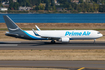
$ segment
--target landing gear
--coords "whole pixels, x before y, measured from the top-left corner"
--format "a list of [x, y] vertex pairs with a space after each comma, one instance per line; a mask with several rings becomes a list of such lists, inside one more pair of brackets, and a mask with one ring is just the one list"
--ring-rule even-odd
[[96, 40], [97, 39], [94, 39], [94, 44]]
[[52, 40], [51, 43], [54, 44], [55, 42], [56, 41]]

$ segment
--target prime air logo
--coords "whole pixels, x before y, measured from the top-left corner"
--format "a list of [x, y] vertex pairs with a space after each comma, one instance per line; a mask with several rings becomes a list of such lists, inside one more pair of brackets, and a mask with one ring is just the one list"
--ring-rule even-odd
[[65, 36], [88, 36], [92, 33], [88, 31], [80, 32], [76, 32], [72, 31], [72, 32], [67, 31], [65, 34]]

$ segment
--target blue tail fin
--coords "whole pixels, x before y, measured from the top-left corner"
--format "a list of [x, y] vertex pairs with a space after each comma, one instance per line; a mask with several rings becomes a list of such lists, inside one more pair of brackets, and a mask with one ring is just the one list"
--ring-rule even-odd
[[2, 17], [4, 18], [4, 19], [8, 29], [10, 33], [18, 31], [22, 31], [21, 30], [15, 23], [15, 22], [6, 15]]

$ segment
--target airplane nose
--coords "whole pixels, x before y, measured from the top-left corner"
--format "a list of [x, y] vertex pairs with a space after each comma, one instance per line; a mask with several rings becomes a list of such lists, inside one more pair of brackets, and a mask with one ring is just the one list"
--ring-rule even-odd
[[104, 34], [100, 34], [100, 37], [104, 36], [102, 35]]
[[99, 38], [103, 36], [104, 35], [100, 33], [99, 35], [98, 33], [98, 36]]

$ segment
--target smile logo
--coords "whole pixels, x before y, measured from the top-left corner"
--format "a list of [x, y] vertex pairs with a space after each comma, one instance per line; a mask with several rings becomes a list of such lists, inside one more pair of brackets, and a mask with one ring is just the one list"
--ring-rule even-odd
[[18, 27], [14, 29], [10, 28], [8, 29], [14, 31], [20, 29]]

